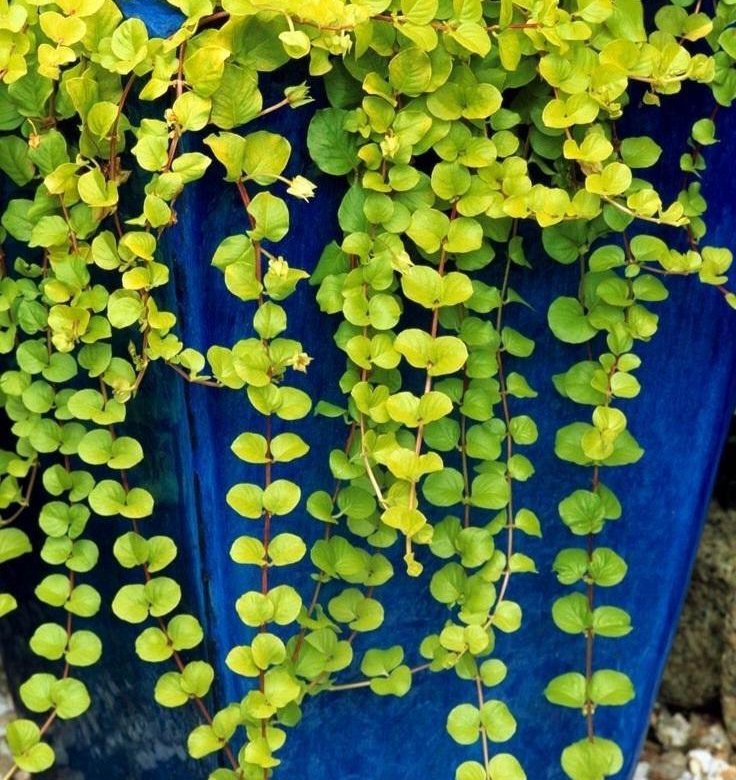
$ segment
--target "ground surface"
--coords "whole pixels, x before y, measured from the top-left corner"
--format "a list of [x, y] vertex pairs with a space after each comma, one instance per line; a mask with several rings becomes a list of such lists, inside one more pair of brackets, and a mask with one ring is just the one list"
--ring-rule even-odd
[[713, 715], [673, 713], [658, 705], [652, 715], [652, 727], [639, 764], [634, 780], [736, 780], [736, 753], [730, 744], [722, 723]]

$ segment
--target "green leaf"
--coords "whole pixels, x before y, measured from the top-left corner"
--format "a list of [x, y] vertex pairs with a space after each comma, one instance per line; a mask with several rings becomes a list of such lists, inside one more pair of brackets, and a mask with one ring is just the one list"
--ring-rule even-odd
[[615, 670], [605, 669], [594, 672], [590, 681], [588, 695], [592, 702], [599, 705], [619, 706], [629, 703], [635, 696], [634, 688], [629, 676]]
[[623, 160], [629, 167], [638, 168], [647, 168], [656, 164], [662, 152], [662, 148], [648, 136], [641, 136], [639, 137], [629, 137], [624, 139], [621, 144], [620, 150]]
[[551, 305], [548, 312], [548, 321], [550, 328], [556, 337], [566, 343], [578, 344], [586, 342], [595, 336], [597, 331], [588, 321], [581, 304], [577, 299], [569, 297], [559, 297]]
[[[483, 236], [482, 227], [478, 221], [465, 217], [458, 217], [451, 221], [448, 229], [445, 247], [448, 252], [457, 253], [469, 253], [481, 249]], [[468, 300], [472, 295], [472, 286], [470, 278], [460, 274], [455, 275], [454, 272], [445, 276], [456, 279], [455, 295], [448, 296], [448, 302], [443, 301], [443, 305], [450, 305]], [[457, 276], [463, 276], [465, 280], [462, 286], [457, 284]], [[458, 294], [462, 294], [464, 301], [453, 300]]]
[[280, 306], [271, 301], [267, 301], [259, 306], [253, 321], [254, 326], [259, 335], [263, 339], [273, 339], [285, 330], [287, 326], [287, 318], [285, 310]]
[[69, 719], [77, 717], [82, 714], [89, 708], [91, 701], [85, 685], [80, 681], [70, 678], [60, 680], [54, 687], [54, 698], [58, 717], [65, 719]]
[[183, 692], [191, 696], [195, 696], [200, 699], [205, 697], [209, 692], [215, 677], [215, 671], [209, 664], [202, 661], [193, 661], [185, 666], [184, 670], [181, 674], [181, 685]]
[[273, 617], [274, 607], [271, 601], [265, 596], [259, 592], [255, 591], [251, 591], [242, 595], [236, 602], [236, 610], [241, 620], [247, 625], [253, 627], [259, 626], [267, 622]]
[[29, 144], [19, 137], [14, 135], [0, 137], [0, 168], [17, 186], [24, 186], [32, 179], [35, 173], [35, 168], [30, 158], [29, 151]]
[[193, 88], [196, 93], [203, 97], [210, 97], [217, 91], [223, 78], [225, 62], [230, 56], [231, 52], [223, 47], [215, 45], [203, 45], [195, 50], [189, 49], [184, 60], [184, 75], [187, 81]]
[[588, 570], [591, 578], [595, 584], [604, 587], [610, 587], [618, 584], [625, 578], [627, 571], [627, 564], [619, 555], [609, 548], [596, 548], [591, 555]]
[[430, 335], [418, 329], [409, 329], [401, 332], [397, 337], [394, 343], [395, 350], [405, 357], [409, 364], [417, 368], [425, 368], [430, 376], [437, 376], [454, 373], [464, 366], [468, 356], [468, 352], [464, 343], [458, 338], [451, 336], [442, 336], [434, 338]]
[[503, 682], [507, 675], [507, 669], [506, 664], [497, 659], [490, 659], [483, 662], [479, 669], [479, 674], [484, 686], [488, 687], [492, 687]]
[[286, 515], [293, 511], [299, 502], [301, 497], [301, 490], [298, 485], [288, 480], [280, 479], [273, 482], [263, 491], [263, 507], [268, 511], [274, 515]]
[[522, 611], [520, 605], [507, 599], [498, 604], [493, 615], [493, 625], [505, 633], [512, 633], [516, 631], [520, 628], [522, 619]]
[[277, 176], [282, 174], [288, 162], [291, 152], [291, 147], [288, 141], [282, 136], [266, 131], [258, 131], [245, 136], [242, 152], [242, 168], [246, 175], [257, 183], [263, 185], [273, 184]]
[[401, 664], [404, 658], [404, 653], [402, 647], [397, 645], [386, 649], [380, 649], [374, 648], [367, 650], [361, 663], [360, 671], [368, 677], [387, 676], [396, 668]]
[[192, 649], [200, 644], [203, 640], [204, 636], [202, 626], [196, 618], [190, 615], [184, 614], [180, 614], [173, 617], [167, 625], [166, 632], [173, 648], [178, 651]]
[[170, 645], [166, 635], [160, 628], [152, 627], [144, 630], [137, 638], [135, 644], [135, 650], [137, 655], [144, 661], [154, 663], [168, 660], [173, 654], [174, 650]]
[[406, 232], [415, 244], [428, 253], [436, 252], [440, 248], [442, 241], [448, 233], [450, 222], [449, 218], [442, 212], [436, 209], [420, 207], [413, 211], [410, 224]]
[[223, 271], [230, 265], [239, 261], [248, 264], [253, 265], [255, 256], [252, 242], [246, 235], [234, 235], [226, 238], [220, 242], [214, 254], [211, 264]]
[[481, 718], [481, 714], [477, 707], [469, 704], [462, 704], [453, 708], [448, 715], [446, 727], [451, 737], [458, 743], [464, 745], [468, 745], [473, 744], [478, 741], [480, 734]]
[[262, 435], [248, 432], [240, 435], [234, 440], [231, 446], [232, 451], [242, 460], [249, 463], [260, 464], [264, 464], [269, 461], [267, 440]]
[[559, 581], [564, 584], [570, 585], [579, 581], [587, 574], [589, 559], [586, 551], [578, 548], [569, 548], [560, 551], [555, 558], [553, 568]]
[[[65, 606], [68, 611], [73, 614], [82, 617], [92, 617], [99, 611], [101, 603], [101, 597], [99, 592], [91, 586], [83, 583], [77, 586], [73, 589]], [[83, 566], [79, 570], [86, 570]]]
[[611, 638], [617, 638], [625, 636], [631, 632], [632, 628], [629, 614], [624, 610], [619, 608], [607, 606], [602, 606], [597, 608], [593, 611], [592, 618], [592, 625], [594, 632], [598, 635]]
[[[211, 96], [211, 117], [208, 101], [199, 109], [200, 113], [194, 115], [200, 122], [210, 120], [216, 127], [228, 130], [244, 124], [255, 118], [262, 109], [262, 95], [258, 87], [257, 74], [229, 62], [225, 66], [217, 89]], [[178, 110], [175, 102], [174, 111]], [[190, 129], [202, 129], [199, 127]]]
[[[176, 157], [172, 165], [172, 171], [180, 176], [185, 184], [198, 180], [203, 177], [211, 162], [207, 156], [198, 152], [183, 153]], [[167, 224], [168, 221], [161, 224]]]
[[605, 22], [605, 26], [614, 37], [634, 42], [642, 42], [646, 40], [647, 35], [644, 22], [643, 0], [619, 0], [614, 4], [612, 13]]
[[522, 507], [516, 514], [514, 520], [514, 524], [516, 528], [531, 536], [542, 537], [541, 525], [539, 519], [535, 513], [528, 509]]
[[410, 267], [402, 276], [401, 282], [403, 291], [406, 297], [429, 309], [445, 306], [452, 306], [466, 301], [473, 296], [473, 288], [469, 277], [464, 274], [453, 272], [448, 273], [442, 276], [433, 268], [415, 265]]
[[132, 488], [127, 493], [121, 484], [113, 480], [101, 480], [90, 493], [88, 498], [90, 506], [95, 513], [103, 517], [112, 516], [119, 514], [129, 519], [140, 519], [150, 515], [153, 510], [154, 499], [147, 490], [140, 488]]
[[304, 456], [309, 452], [310, 448], [308, 444], [297, 434], [289, 433], [284, 433], [274, 436], [271, 442], [270, 449], [274, 461], [282, 463], [291, 462]]
[[432, 188], [437, 195], [444, 200], [452, 201], [466, 193], [470, 189], [472, 181], [470, 173], [467, 168], [456, 162], [441, 162], [433, 167], [431, 178]]
[[517, 759], [513, 755], [501, 753], [492, 757], [489, 763], [488, 768], [490, 780], [527, 780], [527, 776]]
[[242, 483], [232, 487], [228, 492], [226, 496], [226, 503], [242, 516], [253, 519], [257, 519], [261, 517], [263, 510], [263, 489], [259, 486], [252, 484]]
[[582, 709], [587, 701], [587, 682], [585, 676], [576, 672], [561, 675], [556, 677], [549, 683], [544, 692], [547, 700], [554, 704], [561, 706]]
[[243, 171], [243, 160], [245, 148], [245, 139], [239, 135], [227, 132], [222, 132], [216, 135], [212, 134], [204, 139], [204, 143], [209, 146], [217, 159], [226, 169], [225, 181], [235, 182], [239, 179]]
[[154, 692], [154, 697], [157, 703], [162, 706], [171, 708], [181, 706], [189, 701], [189, 694], [183, 691], [181, 681], [181, 674], [174, 672], [169, 672], [162, 675], [157, 681]]
[[2, 528], [0, 531], [0, 564], [15, 558], [32, 551], [30, 540], [26, 533], [16, 528]]
[[289, 213], [286, 204], [282, 199], [278, 198], [267, 192], [260, 192], [253, 197], [248, 206], [248, 211], [255, 221], [255, 227], [249, 231], [249, 236], [255, 241], [267, 240], [272, 241], [279, 241], [285, 237], [289, 229]]
[[66, 661], [72, 666], [86, 667], [94, 665], [100, 659], [102, 652], [102, 644], [100, 639], [91, 631], [81, 630], [73, 632], [69, 639], [68, 648], [65, 654]]
[[585, 535], [599, 532], [603, 527], [605, 516], [604, 506], [600, 497], [594, 492], [583, 490], [578, 490], [560, 502], [559, 507], [560, 515], [563, 521], [575, 535]]
[[72, 719], [82, 714], [89, 708], [91, 701], [85, 685], [81, 681], [68, 677], [57, 680], [52, 674], [34, 674], [20, 687], [20, 694], [24, 704], [31, 711], [40, 713], [45, 712], [53, 708], [60, 719]]
[[234, 541], [230, 549], [230, 556], [236, 563], [262, 566], [266, 564], [266, 553], [265, 548], [261, 540], [254, 537], [246, 536], [241, 536]]
[[623, 248], [613, 245], [601, 246], [593, 252], [589, 259], [590, 270], [594, 272], [601, 272], [625, 265], [625, 254]]
[[419, 398], [408, 392], [398, 393], [390, 396], [386, 402], [386, 410], [393, 420], [400, 422], [409, 427], [417, 427], [421, 425], [428, 425], [448, 415], [452, 410], [452, 402], [443, 392], [431, 391]]
[[437, 12], [438, 4], [438, 0], [402, 0], [401, 5], [401, 9], [402, 13], [409, 23], [419, 25], [426, 25], [433, 21]]
[[616, 162], [612, 162], [605, 166], [600, 173], [589, 174], [586, 179], [585, 186], [590, 193], [606, 196], [614, 196], [623, 194], [631, 186], [632, 180], [632, 174], [630, 168], [626, 165]]
[[111, 434], [106, 430], [94, 430], [88, 432], [80, 441], [78, 447], [78, 454], [83, 461], [91, 465], [100, 465], [105, 464], [114, 469], [129, 469], [140, 463], [143, 458], [143, 451], [139, 443], [130, 437], [120, 437], [113, 439]]
[[21, 770], [33, 773], [43, 772], [51, 767], [56, 759], [53, 749], [46, 743], [40, 741], [41, 736], [39, 727], [30, 720], [16, 719], [7, 724], [6, 731], [6, 737], [10, 751], [15, 762]]
[[471, 53], [484, 57], [488, 54], [491, 48], [491, 43], [489, 35], [484, 26], [472, 23], [462, 23], [450, 33], [451, 37]]
[[36, 588], [34, 592], [37, 598], [43, 602], [52, 606], [61, 607], [65, 605], [71, 593], [71, 584], [68, 577], [60, 574], [52, 574], [44, 578]]
[[461, 473], [454, 469], [447, 468], [427, 476], [422, 488], [425, 498], [436, 506], [447, 507], [461, 503], [463, 499], [464, 481]]
[[[172, 110], [176, 120], [184, 130], [193, 131], [202, 130], [208, 123], [212, 106], [212, 101], [193, 92], [185, 92], [174, 101]], [[232, 129], [219, 120], [216, 125], [225, 129]]]
[[346, 131], [345, 125], [349, 112], [335, 108], [328, 108], [316, 112], [310, 124], [307, 137], [307, 144], [310, 156], [321, 170], [332, 175], [343, 175], [348, 173], [358, 165], [357, 148], [357, 141], [354, 135]]
[[715, 124], [712, 119], [705, 118], [696, 121], [692, 128], [692, 137], [697, 143], [703, 146], [711, 145], [717, 143], [715, 135]]
[[176, 607], [181, 598], [181, 589], [175, 581], [166, 577], [154, 577], [144, 585], [127, 585], [122, 587], [115, 596], [112, 605], [113, 612], [122, 620], [132, 623], [142, 623], [150, 614], [156, 617], [160, 617], [169, 613]]
[[556, 626], [565, 633], [574, 634], [583, 633], [592, 627], [593, 619], [586, 597], [579, 593], [573, 593], [558, 599], [554, 603], [552, 609], [552, 616]]
[[471, 504], [479, 508], [499, 510], [506, 507], [510, 498], [510, 485], [504, 473], [484, 473], [474, 478], [471, 487]]
[[225, 740], [218, 736], [210, 725], [202, 725], [195, 728], [189, 735], [187, 741], [187, 750], [192, 758], [199, 759], [222, 749], [225, 744]]
[[309, 54], [311, 43], [309, 36], [302, 31], [294, 30], [289, 30], [279, 34], [279, 39], [282, 43], [287, 54], [293, 59], [299, 59]]
[[481, 723], [490, 741], [498, 743], [507, 741], [513, 736], [516, 731], [517, 726], [516, 721], [505, 703], [498, 700], [491, 700], [485, 702], [481, 708], [480, 713]]
[[133, 532], [129, 532], [119, 537], [116, 541], [113, 548], [113, 552], [117, 561], [123, 566], [127, 568], [132, 568], [142, 565], [148, 561], [149, 551], [149, 544], [143, 537]]
[[364, 596], [357, 588], [349, 588], [344, 590], [337, 596], [330, 600], [328, 607], [330, 615], [338, 622], [346, 623], [351, 630], [358, 631], [373, 631], [382, 624], [384, 615], [383, 609], [379, 602], [374, 599]]
[[302, 559], [306, 553], [306, 546], [303, 540], [299, 537], [293, 534], [287, 533], [282, 533], [273, 537], [268, 547], [268, 555], [273, 565], [278, 566], [283, 566], [295, 563]]
[[62, 218], [58, 216], [43, 216], [34, 225], [30, 235], [29, 246], [34, 247], [49, 247], [62, 245], [66, 245], [69, 240], [70, 229], [66, 221]]
[[31, 649], [35, 654], [50, 660], [58, 660], [63, 657], [67, 646], [67, 633], [64, 627], [60, 625], [52, 623], [46, 623], [38, 627], [35, 631], [29, 642]]
[[370, 682], [370, 688], [372, 692], [380, 696], [391, 695], [399, 697], [405, 696], [411, 688], [412, 680], [412, 674], [410, 669], [407, 665], [402, 665], [391, 671], [386, 678], [382, 677], [374, 677]]
[[619, 747], [613, 742], [596, 736], [592, 741], [585, 739], [568, 746], [562, 753], [562, 767], [568, 777], [572, 780], [602, 780], [619, 772], [623, 765], [623, 756]]
[[181, 591], [180, 587], [176, 581], [167, 577], [154, 577], [147, 582], [144, 587], [145, 596], [150, 606], [149, 608], [150, 614], [156, 617], [160, 617], [169, 613], [176, 607], [181, 599]]
[[252, 658], [258, 668], [265, 671], [268, 668], [282, 663], [286, 657], [286, 649], [281, 639], [273, 634], [267, 633], [260, 633], [254, 638], [251, 646]]
[[118, 201], [118, 196], [117, 185], [113, 182], [107, 182], [99, 169], [95, 168], [82, 175], [79, 179], [77, 183], [79, 194], [83, 202], [95, 208], [104, 208], [114, 206]]
[[295, 589], [290, 586], [284, 585], [279, 585], [269, 591], [267, 598], [273, 607], [273, 620], [279, 625], [286, 625], [294, 621], [299, 613], [302, 605], [301, 598]]
[[504, 348], [508, 353], [516, 357], [528, 357], [532, 354], [535, 345], [533, 341], [512, 328], [508, 327], [503, 327], [501, 336]]
[[333, 502], [330, 494], [325, 491], [316, 491], [309, 496], [306, 506], [307, 512], [314, 518], [323, 522], [334, 524], [337, 522], [332, 516], [334, 509]]
[[421, 94], [429, 87], [432, 76], [431, 60], [426, 53], [415, 47], [408, 47], [403, 49], [389, 61], [389, 81], [392, 87], [399, 92], [412, 97]]
[[139, 258], [149, 261], [153, 261], [155, 251], [157, 244], [156, 238], [149, 233], [140, 231], [130, 231], [121, 238], [119, 245], [122, 257], [126, 259]]

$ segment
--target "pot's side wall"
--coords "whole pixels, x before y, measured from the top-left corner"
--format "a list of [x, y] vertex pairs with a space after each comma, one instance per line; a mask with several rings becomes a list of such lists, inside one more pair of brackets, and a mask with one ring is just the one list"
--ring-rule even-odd
[[[627, 707], [602, 709], [595, 718], [601, 735], [617, 738], [628, 760], [619, 777], [631, 775], [685, 589], [721, 445], [736, 394], [733, 347], [736, 319], [717, 291], [690, 279], [672, 279], [670, 300], [656, 309], [661, 315], [660, 332], [641, 350], [643, 395], [626, 405], [631, 427], [648, 453], [639, 466], [604, 471], [603, 477], [624, 501], [624, 520], [610, 525], [596, 544], [613, 547], [627, 558], [631, 571], [623, 586], [596, 595], [597, 602], [623, 606], [632, 612], [635, 630], [627, 639], [596, 642], [595, 665], [625, 670], [636, 681], [637, 701]], [[541, 692], [555, 674], [583, 668], [584, 644], [557, 631], [549, 618], [552, 601], [565, 592], [551, 573], [552, 558], [561, 547], [579, 544], [560, 523], [555, 506], [574, 487], [585, 487], [590, 472], [557, 461], [552, 453], [555, 429], [586, 414], [558, 398], [549, 376], [586, 357], [584, 349], [564, 347], [553, 339], [546, 326], [546, 309], [554, 294], [576, 294], [577, 268], [562, 268], [545, 257], [535, 237], [526, 249], [535, 260], [534, 271], [514, 270], [513, 284], [534, 307], [509, 313], [509, 322], [536, 339], [538, 361], [511, 361], [509, 368], [524, 372], [541, 395], [534, 402], [513, 402], [513, 413], [530, 412], [540, 424], [540, 440], [530, 451], [538, 473], [521, 491], [523, 502], [539, 513], [544, 525], [544, 541], [520, 539], [520, 549], [536, 558], [541, 574], [515, 578], [509, 595], [524, 605], [525, 623], [521, 633], [498, 640], [498, 656], [509, 663], [509, 676], [498, 694], [512, 704], [520, 729], [506, 748], [523, 758], [529, 779], [562, 779], [557, 757], [565, 744], [585, 731], [579, 713], [548, 705]], [[363, 691], [325, 695], [306, 704], [304, 721], [292, 733], [283, 754], [282, 774], [326, 780], [372, 780], [378, 776], [451, 779], [457, 761], [477, 757], [478, 750], [456, 747], [443, 730], [449, 708], [473, 697], [469, 686], [447, 673], [442, 679], [421, 675], [405, 699], [378, 699]], [[248, 530], [226, 507], [223, 496], [231, 483], [258, 477], [226, 452], [226, 444], [249, 425], [263, 425], [236, 399], [195, 391], [190, 394], [195, 445], [194, 456], [205, 515], [205, 553], [220, 662], [229, 645], [249, 641], [231, 605], [244, 590], [259, 588], [254, 573], [230, 564], [226, 554], [233, 537]], [[184, 329], [199, 347], [244, 336], [245, 307], [223, 304], [225, 293], [219, 274], [206, 268], [206, 259], [222, 236], [243, 230], [243, 218], [233, 194], [205, 183], [189, 215], [198, 261], [180, 265]], [[357, 640], [357, 649], [403, 643], [410, 664], [420, 661], [416, 649], [423, 636], [440, 628], [447, 614], [425, 594], [429, 572], [421, 582], [406, 579], [398, 552], [392, 557], [399, 575], [384, 592], [387, 620], [378, 637]], [[315, 398], [334, 398], [341, 362], [330, 342], [331, 325], [318, 314], [310, 293], [303, 289], [296, 304], [290, 304], [290, 321], [315, 359], [305, 385]], [[321, 189], [315, 202], [295, 209], [291, 234], [280, 250], [296, 265], [311, 269], [334, 227], [332, 215], [340, 182], [316, 176]], [[734, 202], [734, 180], [721, 176], [736, 129], [731, 115], [719, 124], [724, 143], [710, 152], [711, 242], [736, 247], [730, 204]], [[688, 113], [644, 108], [645, 123], [667, 149], [662, 184], [676, 193], [681, 178], [676, 164], [692, 120], [708, 111]], [[330, 446], [341, 446], [343, 433], [332, 423], [316, 420], [298, 427], [313, 447], [310, 463], [295, 473], [281, 467], [277, 476], [294, 476], [305, 492], [331, 485], [323, 466]], [[280, 117], [276, 131], [288, 133], [296, 149], [303, 145], [305, 112]], [[312, 540], [323, 531], [304, 514], [294, 516], [287, 524]], [[216, 293], [218, 312], [201, 309], [202, 289]], [[226, 694], [237, 698], [245, 691], [242, 681], [226, 676]], [[316, 177], [300, 155], [291, 172]], [[491, 265], [488, 282], [498, 281], [499, 269]], [[299, 567], [305, 583], [309, 564]]]

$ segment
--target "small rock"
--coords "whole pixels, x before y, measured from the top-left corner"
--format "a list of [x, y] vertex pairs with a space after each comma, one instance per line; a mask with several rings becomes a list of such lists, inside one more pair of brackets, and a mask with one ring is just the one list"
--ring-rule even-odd
[[636, 768], [635, 773], [632, 780], [650, 780], [650, 764], [647, 762], [639, 762]]
[[665, 752], [652, 762], [650, 770], [649, 780], [683, 780], [687, 769], [687, 760], [685, 756], [682, 752], [673, 750]]
[[694, 780], [722, 780], [723, 773], [730, 768], [727, 762], [712, 755], [708, 750], [702, 749], [695, 749], [688, 752], [688, 770]]
[[718, 758], [727, 762], [731, 756], [731, 746], [729, 738], [724, 727], [720, 723], [706, 720], [701, 718], [697, 719], [694, 717], [692, 721], [692, 735], [691, 744], [700, 748], [706, 749]]
[[681, 748], [687, 746], [691, 736], [691, 726], [687, 719], [680, 713], [672, 715], [664, 709], [659, 714], [655, 727], [655, 732], [657, 737], [662, 745], [667, 748]]

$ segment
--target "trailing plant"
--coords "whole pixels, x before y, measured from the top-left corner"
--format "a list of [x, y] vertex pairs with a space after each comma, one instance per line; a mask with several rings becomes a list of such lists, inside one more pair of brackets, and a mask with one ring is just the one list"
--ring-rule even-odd
[[[118, 518], [114, 557], [129, 574], [109, 606], [122, 621], [141, 626], [134, 650], [143, 661], [163, 664], [153, 696], [165, 708], [193, 703], [202, 719], [186, 741], [192, 758], [221, 755], [211, 780], [276, 776], [287, 729], [297, 725], [313, 696], [369, 688], [377, 695], [405, 696], [415, 675], [452, 671], [467, 684], [467, 696], [446, 714], [449, 736], [470, 750], [456, 771], [456, 780], [521, 780], [525, 758], [496, 748], [515, 734], [514, 700], [502, 687], [508, 662], [496, 652], [496, 635], [520, 629], [523, 607], [514, 596], [515, 575], [537, 571], [523, 539], [541, 534], [543, 524], [518, 488], [536, 471], [524, 448], [536, 443], [535, 390], [524, 376], [536, 347], [523, 322], [527, 250], [540, 242], [552, 262], [580, 267], [579, 284], [549, 303], [548, 326], [560, 342], [582, 346], [579, 362], [551, 380], [581, 418], [557, 432], [557, 458], [584, 468], [578, 490], [559, 498], [560, 519], [584, 544], [559, 551], [553, 570], [572, 591], [552, 605], [558, 629], [578, 638], [569, 653], [570, 670], [548, 683], [548, 701], [582, 712], [580, 732], [561, 755], [562, 771], [573, 780], [601, 780], [621, 770], [622, 752], [595, 724], [597, 707], [625, 705], [635, 694], [625, 670], [597, 667], [596, 640], [623, 636], [632, 629], [625, 609], [599, 601], [627, 575], [624, 558], [596, 541], [607, 522], [626, 515], [626, 506], [605, 483], [609, 468], [636, 463], [643, 456], [622, 408], [639, 394], [637, 345], [654, 337], [668, 275], [696, 275], [736, 305], [727, 283], [730, 249], [706, 245], [705, 202], [699, 190], [709, 145], [716, 142], [716, 112], [696, 121], [680, 162], [685, 184], [671, 200], [646, 178], [663, 150], [648, 136], [624, 136], [622, 125], [637, 106], [675, 100], [687, 81], [710, 86], [716, 105], [728, 107], [736, 94], [736, 2], [676, 0], [645, 21], [642, 0], [301, 0], [168, 0], [182, 13], [180, 26], [168, 37], [151, 37], [142, 19], [125, 18], [113, 0], [6, 0], [0, 3], [0, 163], [5, 193], [0, 299], [0, 402], [11, 425], [6, 450], [0, 451], [0, 562], [31, 552], [37, 517], [42, 561], [53, 569], [36, 586], [35, 597], [60, 612], [29, 636], [30, 650], [46, 662], [19, 689], [29, 715], [7, 726], [14, 771], [44, 772], [55, 760], [47, 735], [56, 719], [80, 718], [91, 704], [83, 669], [99, 662], [103, 649], [92, 620], [103, 606], [92, 579], [107, 518]], [[213, 391], [236, 393], [251, 424], [231, 443], [244, 477], [227, 491], [227, 504], [249, 524], [231, 545], [234, 564], [256, 567], [258, 587], [243, 593], [234, 606], [251, 639], [227, 652], [226, 667], [245, 679], [245, 695], [214, 712], [210, 705], [216, 665], [205, 658], [199, 617], [180, 610], [181, 587], [170, 573], [178, 542], [145, 528], [155, 513], [155, 489], [138, 475], [145, 451], [126, 420], [154, 361]], [[242, 230], [221, 240], [211, 261], [243, 313], [242, 339], [199, 352], [178, 337], [176, 313], [167, 309], [170, 270], [162, 244], [188, 187], [216, 171], [242, 213]], [[311, 200], [316, 187], [291, 161], [291, 142], [267, 127], [272, 113], [307, 109], [311, 90], [327, 95], [302, 141], [323, 174], [346, 179], [337, 217], [341, 234], [319, 258], [281, 256], [293, 199]], [[420, 578], [448, 615], [412, 648], [364, 643], [385, 619], [380, 596], [395, 575]], [[305, 352], [290, 306], [307, 279], [346, 359], [337, 402], [309, 398], [300, 377], [320, 364]], [[299, 425], [312, 412], [345, 422], [345, 444], [328, 454], [333, 484], [303, 497], [298, 473], [319, 450]], [[288, 522], [304, 508], [325, 529], [311, 545]], [[289, 569], [308, 556], [314, 568], [312, 593], [296, 588]], [[291, 85], [270, 105], [261, 84], [281, 68]], [[8, 592], [0, 597], [3, 615], [18, 605]], [[393, 547], [400, 547], [405, 571], [394, 572]]]

